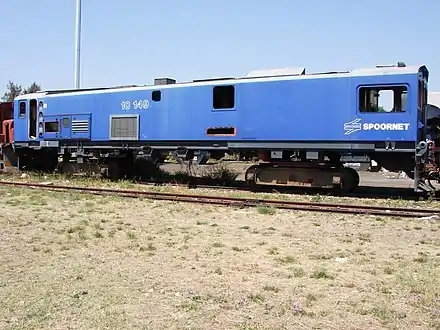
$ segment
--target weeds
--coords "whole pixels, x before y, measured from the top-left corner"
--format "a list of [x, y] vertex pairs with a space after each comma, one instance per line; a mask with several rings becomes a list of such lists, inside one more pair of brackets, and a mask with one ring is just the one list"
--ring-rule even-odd
[[264, 215], [274, 215], [276, 213], [276, 209], [272, 207], [260, 206], [258, 207], [257, 208], [257, 212]]
[[297, 262], [297, 260], [294, 256], [288, 255], [286, 256], [280, 257], [276, 259], [279, 263], [285, 264], [289, 264]]
[[316, 269], [315, 269], [312, 273], [310, 277], [316, 279], [330, 279], [330, 280], [334, 279], [334, 276], [331, 274], [329, 272], [326, 268], [321, 267]]
[[277, 293], [281, 290], [279, 288], [271, 285], [265, 285], [263, 288], [264, 291], [275, 292], [273, 293]]
[[[48, 192], [32, 197], [32, 201], [47, 201], [43, 207], [28, 202], [30, 197], [41, 192], [7, 188], [4, 192], [5, 215], [0, 221], [2, 228], [2, 264], [5, 270], [0, 276], [0, 297], [5, 306], [0, 312], [0, 321], [11, 328], [67, 328], [72, 325], [79, 328], [96, 328], [97, 323], [106, 328], [125, 329], [136, 327], [161, 329], [190, 327], [211, 328], [275, 329], [306, 325], [310, 328], [379, 328], [397, 326], [410, 329], [422, 326], [435, 328], [440, 294], [438, 251], [438, 224], [403, 219], [368, 217], [300, 212], [277, 209], [275, 218], [272, 211], [255, 214], [253, 210], [174, 203]], [[146, 320], [135, 317], [146, 312], [157, 317]], [[293, 197], [280, 194], [270, 198], [288, 199]], [[56, 216], [46, 216], [46, 209], [54, 210]], [[101, 181], [101, 185], [116, 186], [116, 183]], [[156, 187], [157, 191], [174, 188]], [[310, 197], [294, 196], [300, 200]], [[335, 200], [330, 195], [324, 199]]]

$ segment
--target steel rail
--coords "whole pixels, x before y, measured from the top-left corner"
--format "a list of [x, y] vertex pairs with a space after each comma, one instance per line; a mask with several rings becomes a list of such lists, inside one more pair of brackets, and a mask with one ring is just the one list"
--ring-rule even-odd
[[[251, 190], [248, 185], [241, 183], [234, 183], [230, 185], [212, 184], [184, 183], [169, 181], [141, 181], [136, 183], [143, 186], [162, 186], [183, 187], [191, 189], [202, 189], [221, 190], [225, 191], [229, 190], [231, 191], [235, 190], [239, 191], [256, 192], [265, 192], [267, 193], [276, 191], [279, 192], [294, 193], [296, 192], [307, 195], [313, 195], [312, 191], [300, 190], [298, 189], [302, 187], [290, 186], [262, 186], [257, 188], [257, 190]], [[331, 196], [338, 197], [359, 198], [384, 199], [395, 199], [398, 197], [392, 192], [384, 193], [362, 192], [358, 191], [341, 194], [337, 191], [333, 191], [321, 191], [326, 194], [321, 196]], [[404, 195], [403, 197], [408, 200], [417, 201], [417, 195]], [[439, 201], [440, 198], [436, 197], [429, 197], [435, 201]], [[318, 193], [320, 188], [311, 188], [319, 190], [314, 193]], [[395, 189], [397, 188], [390, 187], [386, 189]]]
[[[195, 184], [194, 187], [203, 189], [226, 190], [240, 190], [249, 191], [249, 189], [241, 185], [235, 186], [227, 186], [207, 185], [203, 185]], [[186, 184], [174, 183], [140, 182], [138, 183], [145, 186], [170, 186], [185, 187], [192, 188], [193, 186]], [[390, 208], [381, 206], [356, 205], [356, 207], [367, 209], [386, 210], [390, 210]], [[340, 204], [319, 202], [319, 206], [326, 206], [330, 207], [339, 206], [344, 207], [348, 204]], [[435, 214], [440, 213], [440, 209], [426, 209], [425, 213]], [[410, 209], [399, 207], [392, 207], [391, 209], [395, 211], [407, 211]], [[313, 202], [303, 202], [292, 202], [295, 203], [300, 203], [303, 205], [317, 205]], [[385, 198], [391, 197], [387, 195], [381, 196], [374, 195], [374, 199]], [[338, 197], [354, 197], [360, 196], [354, 194], [346, 195], [347, 194]], [[361, 196], [365, 196], [363, 193]], [[265, 199], [264, 201], [269, 201]]]
[[197, 195], [177, 193], [159, 192], [136, 190], [72, 186], [57, 185], [41, 183], [13, 182], [8, 181], [0, 181], [0, 185], [33, 188], [38, 188], [46, 190], [59, 190], [83, 192], [101, 195], [117, 195], [125, 197], [145, 197], [150, 199], [187, 202], [221, 205], [245, 207], [253, 207], [260, 206], [273, 207], [283, 209], [338, 213], [351, 214], [361, 214], [383, 216], [412, 217], [424, 217], [432, 215], [440, 215], [440, 209], [426, 209], [359, 205], [298, 201], [288, 201], [269, 199], [204, 195]]

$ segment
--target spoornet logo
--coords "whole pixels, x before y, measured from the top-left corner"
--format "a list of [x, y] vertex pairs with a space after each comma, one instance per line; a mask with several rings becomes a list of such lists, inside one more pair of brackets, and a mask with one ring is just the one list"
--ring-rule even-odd
[[359, 131], [362, 129], [361, 120], [360, 118], [359, 118], [344, 124], [344, 127], [345, 135], [349, 135], [357, 131]]
[[409, 130], [410, 123], [361, 123], [361, 119], [358, 118], [348, 123], [344, 123], [344, 127], [345, 135], [349, 135], [355, 132], [363, 130], [366, 131], [405, 131]]

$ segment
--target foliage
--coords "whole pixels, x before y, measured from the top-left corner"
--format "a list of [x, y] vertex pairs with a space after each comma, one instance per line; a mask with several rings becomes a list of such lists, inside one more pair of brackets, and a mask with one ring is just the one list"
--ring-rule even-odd
[[1, 99], [6, 102], [11, 101], [13, 101], [17, 96], [32, 93], [34, 93], [41, 90], [41, 86], [35, 82], [32, 83], [29, 87], [25, 88], [24, 89], [22, 85], [20, 85], [13, 83], [15, 82], [9, 81], [6, 87], [6, 91]]

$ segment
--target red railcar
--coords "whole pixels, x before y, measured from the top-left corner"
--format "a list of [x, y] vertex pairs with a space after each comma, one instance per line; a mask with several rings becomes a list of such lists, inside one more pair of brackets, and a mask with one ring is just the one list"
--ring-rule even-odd
[[0, 165], [1, 169], [11, 166], [16, 166], [16, 159], [13, 150], [12, 143], [14, 140], [14, 132], [13, 109], [13, 102], [1, 102], [0, 105]]

